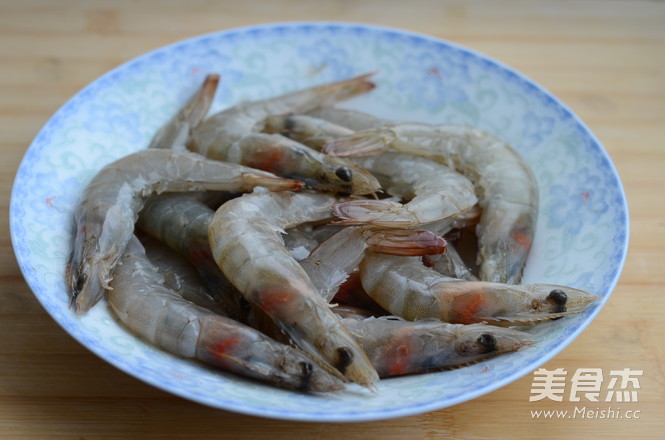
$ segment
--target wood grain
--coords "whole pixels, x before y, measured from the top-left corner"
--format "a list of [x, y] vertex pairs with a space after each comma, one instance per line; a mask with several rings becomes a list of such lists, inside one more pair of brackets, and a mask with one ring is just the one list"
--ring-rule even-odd
[[[0, 333], [0, 439], [223, 438], [412, 439], [549, 438], [662, 438], [665, 427], [665, 350], [662, 345], [665, 279], [665, 146], [665, 2], [640, 0], [536, 1], [455, 1], [411, 0], [407, 2], [367, 0], [182, 1], [96, 1], [0, 0], [0, 211]], [[303, 423], [261, 419], [207, 408], [152, 388], [104, 363], [68, 336], [43, 310], [20, 275], [9, 241], [8, 208], [13, 177], [27, 146], [47, 119], [72, 95], [101, 74], [131, 58], [178, 40], [217, 30], [260, 23], [296, 20], [328, 20], [362, 22], [406, 29], [443, 38], [468, 47], [516, 68], [562, 99], [599, 137], [620, 173], [630, 206], [631, 244], [624, 271], [613, 296], [594, 321], [571, 345], [543, 366], [550, 369], [602, 368], [604, 372], [621, 368], [644, 369], [638, 403], [623, 404], [624, 409], [640, 410], [639, 419], [533, 419], [531, 410], [575, 410], [575, 402], [529, 402], [532, 374], [492, 393], [448, 409], [388, 421], [349, 424]]]

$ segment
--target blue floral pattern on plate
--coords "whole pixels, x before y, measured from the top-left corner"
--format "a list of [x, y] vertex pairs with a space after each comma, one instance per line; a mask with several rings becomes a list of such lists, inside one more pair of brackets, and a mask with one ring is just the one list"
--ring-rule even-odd
[[[583, 123], [553, 96], [514, 70], [474, 52], [440, 40], [408, 32], [364, 25], [337, 23], [292, 23], [260, 26], [215, 33], [180, 42], [139, 57], [102, 76], [72, 98], [45, 125], [26, 152], [15, 179], [10, 208], [12, 242], [24, 277], [45, 309], [75, 339], [118, 368], [146, 382], [177, 395], [218, 408], [273, 418], [316, 421], [355, 421], [384, 419], [430, 411], [472, 399], [509, 383], [537, 368], [565, 347], [589, 324], [616, 285], [625, 258], [628, 238], [628, 215], [625, 197], [617, 173], [603, 148]], [[213, 104], [213, 112], [247, 99], [258, 99], [316, 84], [376, 70], [377, 90], [343, 105], [390, 119], [473, 124], [496, 134], [514, 146], [532, 166], [541, 190], [541, 210], [535, 242], [525, 270], [524, 281], [558, 283], [586, 289], [603, 297], [599, 306], [586, 314], [548, 323], [530, 330], [540, 342], [519, 352], [458, 370], [382, 381], [377, 394], [358, 389], [327, 395], [304, 395], [275, 389], [166, 354], [139, 341], [117, 324], [104, 301], [81, 318], [70, 311], [62, 274], [72, 238], [72, 213], [77, 197], [91, 177], [106, 163], [145, 146], [153, 134], [187, 98], [209, 71], [222, 73], [221, 88]]]

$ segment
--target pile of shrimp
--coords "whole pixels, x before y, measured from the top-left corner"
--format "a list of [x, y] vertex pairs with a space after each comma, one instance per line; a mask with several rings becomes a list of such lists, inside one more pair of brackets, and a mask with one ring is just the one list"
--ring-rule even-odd
[[534, 344], [524, 327], [586, 311], [598, 298], [586, 292], [557, 284], [519, 284], [535, 231], [538, 202], [537, 182], [525, 161], [510, 146], [489, 133], [467, 126], [386, 122], [364, 113], [340, 109], [335, 104], [375, 89], [369, 74], [313, 87], [269, 99], [244, 103], [208, 116], [220, 77], [211, 73], [187, 103], [154, 136], [148, 147], [105, 166], [86, 187], [74, 214], [76, 232], [65, 275], [72, 308], [81, 315], [105, 297], [118, 321], [144, 340], [175, 355], [195, 359], [236, 374], [292, 390], [319, 392], [342, 390], [351, 382], [376, 391], [380, 378], [457, 368]]

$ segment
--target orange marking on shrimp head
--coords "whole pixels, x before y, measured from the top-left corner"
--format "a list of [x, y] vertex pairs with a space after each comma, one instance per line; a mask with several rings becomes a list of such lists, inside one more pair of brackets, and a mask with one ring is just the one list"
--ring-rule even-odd
[[517, 229], [512, 231], [511, 236], [514, 242], [518, 244], [527, 250], [531, 247], [532, 241], [532, 237], [530, 233], [524, 229]]
[[256, 294], [252, 295], [253, 302], [259, 307], [266, 312], [277, 311], [285, 311], [285, 306], [293, 302], [298, 296], [289, 291], [286, 289], [264, 289]]
[[230, 352], [234, 351], [240, 340], [236, 337], [232, 337], [230, 338], [222, 339], [221, 341], [215, 344], [209, 349], [209, 353], [217, 359], [221, 361], [227, 358]]
[[277, 149], [269, 149], [260, 154], [256, 155], [247, 164], [248, 166], [256, 168], [267, 171], [273, 172], [279, 174], [281, 166], [280, 168], [279, 164], [284, 160], [284, 156], [283, 152]]
[[478, 292], [479, 293], [472, 293], [459, 297], [455, 299], [456, 318], [456, 323], [467, 324], [473, 323], [475, 317], [485, 302], [482, 293]]
[[409, 367], [409, 360], [411, 353], [408, 338], [398, 338], [390, 348], [389, 352], [392, 354], [391, 361], [388, 366], [387, 369], [389, 376], [395, 376], [403, 374], [407, 372]]

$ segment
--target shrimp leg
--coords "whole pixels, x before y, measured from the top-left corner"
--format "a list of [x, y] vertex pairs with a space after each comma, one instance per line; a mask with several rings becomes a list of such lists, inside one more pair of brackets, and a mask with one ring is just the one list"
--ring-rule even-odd
[[465, 126], [446, 125], [406, 124], [387, 124], [381, 127], [356, 133], [348, 137], [332, 141], [324, 150], [332, 155], [345, 156], [374, 153], [389, 150], [427, 157], [453, 167], [473, 182], [482, 212], [481, 218], [476, 230], [479, 242], [478, 262], [480, 267], [480, 279], [487, 281], [518, 284], [534, 237], [538, 207], [538, 186], [534, 175], [519, 154], [508, 145], [487, 132]]
[[360, 266], [360, 274], [363, 287], [370, 297], [391, 313], [411, 320], [434, 318], [447, 322], [464, 324], [486, 322], [503, 326], [532, 324], [582, 312], [588, 309], [592, 303], [600, 298], [584, 291], [565, 286], [546, 284], [514, 285], [477, 281], [458, 280], [447, 277], [423, 265], [419, 258], [367, 254]]
[[263, 191], [256, 191], [225, 203], [217, 210], [210, 224], [209, 231], [210, 246], [215, 260], [224, 273], [249, 302], [265, 312], [296, 344], [321, 361], [336, 368], [350, 381], [372, 388], [378, 379], [378, 375], [362, 350], [333, 313], [304, 270], [288, 252], [281, 237], [283, 229], [307, 222], [325, 219], [330, 216], [330, 207], [337, 201], [334, 197], [325, 194], [309, 193], [274, 193]]
[[329, 391], [342, 388], [343, 384], [339, 379], [322, 369], [298, 349], [279, 343], [251, 328], [197, 306], [185, 300], [162, 283], [163, 279], [157, 270], [149, 261], [139, 240], [132, 236], [123, 254], [112, 282], [113, 289], [107, 292], [109, 304], [120, 321], [129, 329], [143, 339], [171, 353], [188, 358], [195, 358], [241, 375], [270, 383], [284, 388], [305, 391]]
[[76, 230], [72, 253], [67, 263], [65, 276], [71, 298], [71, 303], [78, 313], [85, 313], [103, 297], [103, 291], [108, 288], [115, 265], [127, 242], [131, 237], [136, 219], [146, 196], [167, 191], [191, 191], [205, 189], [247, 191], [258, 185], [277, 190], [299, 189], [302, 183], [279, 178], [269, 173], [237, 165], [208, 160], [194, 153], [155, 149], [147, 149], [128, 155], [104, 167], [92, 180], [85, 189], [74, 214]]

